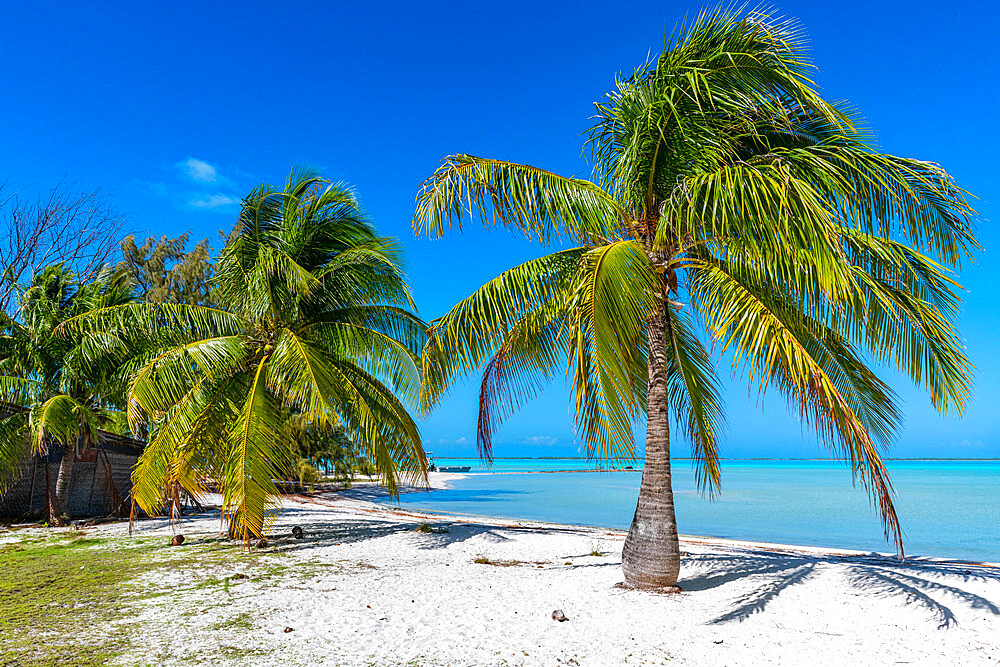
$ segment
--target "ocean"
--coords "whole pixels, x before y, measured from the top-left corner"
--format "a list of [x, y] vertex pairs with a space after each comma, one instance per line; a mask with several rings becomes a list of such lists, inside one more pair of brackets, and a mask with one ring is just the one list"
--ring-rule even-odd
[[[722, 461], [722, 492], [712, 501], [696, 488], [694, 470], [690, 460], [673, 461], [672, 475], [678, 524], [681, 534], [893, 553], [894, 548], [885, 541], [880, 520], [863, 487], [853, 485], [850, 471], [843, 462], [820, 460]], [[594, 471], [594, 464], [583, 459], [499, 459], [490, 467], [474, 459], [437, 459], [437, 466], [470, 465], [472, 470], [449, 489], [401, 494], [397, 503], [407, 508], [627, 529], [635, 507], [640, 479], [641, 460], [634, 470]], [[1000, 461], [936, 460], [886, 462], [896, 491], [895, 504], [904, 534], [904, 547], [908, 556], [924, 556], [1000, 562]]]

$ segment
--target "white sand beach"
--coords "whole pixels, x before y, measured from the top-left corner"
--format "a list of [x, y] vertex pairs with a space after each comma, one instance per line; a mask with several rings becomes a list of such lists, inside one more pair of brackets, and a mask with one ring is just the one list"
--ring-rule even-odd
[[[1000, 567], [941, 561], [898, 561], [878, 555], [694, 538], [683, 539], [682, 595], [661, 595], [620, 589], [620, 552], [624, 536], [621, 531], [393, 510], [364, 499], [378, 491], [362, 485], [346, 492], [288, 501], [274, 529], [275, 539], [250, 563], [193, 564], [148, 575], [135, 589], [156, 593], [122, 601], [121, 630], [138, 629], [124, 664], [381, 665], [995, 665], [1000, 664]], [[187, 537], [185, 546], [164, 549], [196, 549], [200, 539], [218, 539], [218, 513], [184, 519], [177, 530]], [[136, 537], [163, 536], [166, 545], [172, 530], [164, 519], [137, 523]], [[126, 525], [112, 524], [86, 529], [92, 536], [127, 535]], [[305, 529], [300, 542], [289, 535], [295, 524]], [[551, 619], [556, 608], [566, 613], [566, 623]], [[434, 532], [416, 532], [415, 527], [428, 522]], [[434, 484], [447, 483], [448, 475], [436, 474]]]

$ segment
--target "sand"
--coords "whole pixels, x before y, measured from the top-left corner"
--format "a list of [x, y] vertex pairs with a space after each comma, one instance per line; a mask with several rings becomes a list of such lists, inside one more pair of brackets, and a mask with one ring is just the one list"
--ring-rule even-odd
[[[620, 589], [620, 553], [624, 537], [621, 531], [395, 510], [370, 502], [371, 486], [288, 502], [274, 529], [276, 539], [255, 565], [244, 568], [248, 577], [220, 587], [179, 586], [206, 573], [177, 571], [141, 585], [184, 593], [142, 599], [131, 606], [132, 623], [141, 629], [145, 646], [133, 648], [125, 663], [181, 664], [184, 658], [206, 664], [296, 665], [893, 665], [1000, 665], [1000, 567], [937, 560], [898, 562], [882, 555], [692, 538], [682, 539], [681, 595], [662, 595]], [[207, 514], [185, 520], [181, 529], [190, 539], [219, 533], [218, 515]], [[138, 524], [137, 535], [170, 535], [168, 523], [151, 519]], [[92, 529], [103, 534], [124, 534], [126, 527], [115, 524]], [[292, 525], [303, 526], [305, 538], [297, 542], [289, 537]], [[564, 611], [566, 623], [551, 620], [555, 609]], [[429, 523], [434, 533], [414, 531], [420, 523]], [[434, 484], [447, 484], [448, 475], [434, 475]]]

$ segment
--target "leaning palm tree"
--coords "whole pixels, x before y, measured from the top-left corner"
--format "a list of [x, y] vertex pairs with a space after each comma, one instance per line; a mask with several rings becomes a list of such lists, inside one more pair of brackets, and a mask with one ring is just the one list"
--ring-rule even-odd
[[467, 216], [521, 232], [533, 240], [562, 242], [564, 249], [507, 270], [433, 322], [425, 352], [422, 409], [436, 405], [456, 378], [483, 368], [477, 441], [482, 456], [489, 458], [493, 434], [504, 417], [565, 365], [575, 401], [577, 429], [589, 457], [627, 459], [635, 457], [632, 428], [646, 418], [645, 458], [638, 502], [622, 553], [625, 584], [640, 588], [675, 589], [680, 563], [671, 481], [670, 433], [678, 428], [689, 441], [701, 487], [714, 494], [720, 487], [718, 440], [724, 415], [712, 346], [722, 351], [760, 394], [776, 389], [869, 490], [880, 512], [887, 539], [902, 547], [891, 482], [879, 454], [893, 440], [901, 418], [894, 393], [873, 371], [872, 364], [896, 366], [926, 390], [941, 413], [960, 413], [968, 399], [972, 370], [954, 327], [960, 289], [948, 271], [978, 247], [970, 227], [975, 214], [947, 173], [933, 163], [879, 153], [843, 108], [823, 101], [808, 77], [799, 29], [787, 20], [720, 9], [703, 13], [677, 31], [661, 55], [623, 80], [597, 109], [589, 140], [596, 178], [563, 177], [532, 166], [465, 155], [450, 155], [423, 186], [414, 218], [415, 231], [435, 236]]
[[218, 261], [214, 288], [220, 308], [183, 304], [137, 304], [94, 311], [69, 325], [82, 330], [132, 331], [165, 337], [160, 349], [136, 362], [128, 394], [130, 423], [134, 431], [149, 430], [149, 442], [133, 473], [133, 499], [145, 513], [158, 513], [180, 488], [198, 498], [216, 483], [223, 498], [223, 515], [232, 537], [247, 540], [264, 535], [279, 497], [275, 480], [286, 477], [297, 458], [296, 435], [287, 428], [290, 414], [314, 428], [344, 428], [378, 469], [392, 493], [401, 479], [425, 476], [427, 464], [416, 425], [406, 409], [418, 399], [420, 379], [419, 354], [425, 339], [425, 325], [411, 312], [413, 304], [400, 267], [396, 243], [377, 234], [347, 187], [327, 183], [309, 171], [292, 172], [283, 190], [262, 184], [245, 198], [236, 228]]
[[[0, 410], [0, 484], [20, 470], [24, 455], [46, 455], [61, 448], [62, 454], [53, 493], [47, 481], [46, 496], [50, 522], [63, 524], [69, 517], [68, 498], [75, 453], [80, 446], [87, 448], [96, 443], [98, 427], [112, 428], [122, 407], [125, 383], [118, 368], [131, 352], [120, 343], [99, 333], [71, 336], [60, 335], [56, 330], [64, 321], [93, 309], [127, 303], [132, 300], [132, 287], [121, 277], [104, 270], [93, 282], [80, 284], [76, 275], [62, 265], [53, 265], [36, 272], [28, 284], [14, 286], [19, 299], [15, 316], [0, 312], [0, 399], [6, 404]], [[46, 462], [46, 481], [49, 476]]]

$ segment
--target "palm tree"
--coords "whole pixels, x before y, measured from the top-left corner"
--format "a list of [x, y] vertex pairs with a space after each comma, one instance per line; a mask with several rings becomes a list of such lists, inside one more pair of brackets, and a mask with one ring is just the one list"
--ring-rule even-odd
[[[15, 316], [0, 312], [0, 394], [9, 405], [0, 423], [0, 482], [20, 469], [26, 453], [47, 455], [54, 446], [64, 448], [53, 494], [47, 482], [46, 495], [50, 521], [64, 524], [69, 515], [67, 504], [75, 452], [79, 446], [90, 447], [96, 443], [98, 426], [110, 427], [124, 403], [124, 382], [118, 370], [130, 351], [112, 337], [94, 333], [72, 336], [61, 335], [56, 331], [63, 322], [86, 311], [131, 302], [131, 285], [120, 276], [114, 276], [106, 269], [93, 283], [79, 284], [75, 275], [62, 265], [52, 265], [34, 274], [30, 283], [15, 287], [20, 301]], [[100, 355], [93, 352], [97, 346], [104, 350]]]
[[560, 176], [536, 167], [465, 155], [451, 155], [423, 185], [414, 219], [415, 231], [435, 236], [467, 215], [523, 233], [530, 239], [576, 244], [505, 271], [432, 323], [424, 358], [423, 410], [433, 408], [457, 377], [483, 368], [477, 446], [488, 459], [494, 431], [504, 417], [566, 363], [576, 407], [576, 426], [590, 457], [628, 460], [634, 456], [632, 427], [646, 418], [645, 461], [637, 506], [622, 554], [626, 586], [674, 590], [680, 568], [669, 459], [671, 425], [690, 442], [700, 485], [711, 494], [719, 491], [718, 439], [724, 415], [710, 340], [761, 394], [776, 389], [826, 443], [848, 462], [879, 508], [887, 538], [902, 546], [891, 483], [879, 454], [892, 441], [901, 420], [894, 393], [871, 369], [872, 364], [893, 365], [926, 389], [940, 413], [960, 413], [968, 398], [972, 371], [954, 327], [959, 287], [948, 271], [978, 247], [970, 227], [975, 214], [947, 173], [933, 163], [879, 153], [843, 108], [823, 101], [808, 77], [800, 30], [792, 22], [756, 13], [704, 12], [678, 30], [659, 57], [622, 80], [598, 107], [589, 138], [595, 180]]
[[150, 440], [133, 473], [133, 499], [144, 512], [157, 514], [180, 487], [195, 497], [205, 494], [209, 482], [217, 483], [223, 498], [223, 513], [232, 537], [247, 540], [264, 535], [278, 500], [275, 480], [287, 476], [297, 459], [296, 436], [287, 427], [290, 414], [317, 428], [343, 427], [376, 467], [393, 493], [401, 476], [425, 477], [427, 464], [416, 425], [406, 409], [419, 398], [420, 352], [425, 340], [425, 324], [411, 312], [413, 303], [403, 276], [396, 242], [377, 234], [347, 187], [328, 183], [309, 171], [292, 172], [283, 190], [262, 184], [245, 198], [235, 231], [220, 255], [213, 290], [224, 309], [188, 304], [134, 304], [91, 312], [70, 325], [82, 330], [160, 332], [169, 342], [136, 366], [129, 390], [129, 419], [133, 430], [150, 429]]

